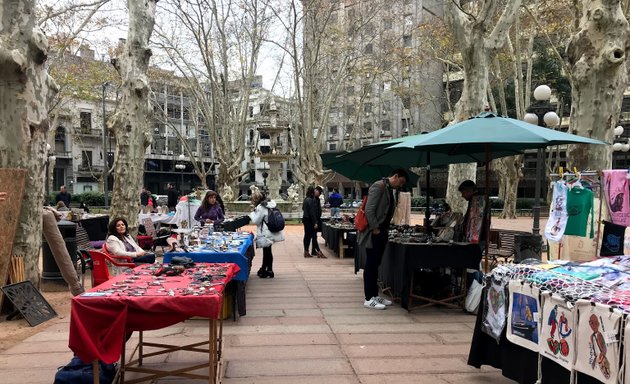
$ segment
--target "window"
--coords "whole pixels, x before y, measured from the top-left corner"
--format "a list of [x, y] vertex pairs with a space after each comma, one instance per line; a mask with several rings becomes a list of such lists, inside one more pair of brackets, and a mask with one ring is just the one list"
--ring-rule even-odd
[[338, 134], [338, 127], [335, 125], [331, 126], [330, 125], [329, 132], [330, 134], [334, 135]]
[[364, 123], [363, 124], [363, 128], [365, 132], [371, 132], [372, 130], [372, 122], [366, 122]]
[[354, 125], [352, 124], [347, 124], [345, 128], [346, 134], [351, 134], [353, 130]]
[[355, 110], [355, 106], [353, 105], [347, 105], [346, 108], [346, 114], [349, 116], [354, 114]]
[[55, 141], [64, 142], [65, 140], [65, 127], [63, 126], [58, 126], [58, 127], [55, 133]]
[[188, 120], [190, 119], [190, 111], [189, 107], [184, 107], [183, 112], [183, 119]]
[[353, 96], [354, 94], [354, 86], [348, 86], [346, 89], [346, 95], [349, 96]]
[[91, 130], [92, 128], [91, 112], [80, 112], [80, 127], [82, 131]]
[[403, 47], [406, 48], [411, 48], [412, 46], [412, 36], [410, 35], [407, 35], [403, 36]]
[[81, 152], [82, 156], [82, 160], [80, 168], [83, 169], [88, 169], [91, 167], [92, 163], [92, 151], [83, 151]]
[[254, 113], [254, 108], [253, 106], [249, 106], [248, 111], [249, 109], [249, 116], [250, 118], [253, 117]]
[[373, 52], [373, 45], [374, 44], [370, 43], [365, 46], [364, 51], [365, 54], [372, 54]]
[[401, 118], [401, 126], [403, 130], [408, 130], [409, 126], [409, 120], [407, 118], [403, 118], [402, 120]]
[[182, 113], [180, 106], [174, 105], [168, 107], [167, 116], [169, 118], [175, 119], [179, 119], [181, 117]]
[[364, 103], [363, 108], [364, 112], [368, 114], [372, 112], [372, 103]]
[[403, 97], [402, 100], [403, 108], [406, 109], [410, 109], [410, 104], [411, 100], [410, 97], [406, 96], [407, 97]]
[[330, 16], [329, 23], [332, 24], [336, 24], [338, 21], [338, 16], [337, 12], [332, 12]]
[[389, 132], [391, 128], [391, 124], [390, 120], [383, 120], [381, 123], [381, 129], [386, 132]]
[[391, 30], [393, 27], [393, 21], [390, 19], [385, 19], [387, 20], [383, 20], [383, 29], [386, 30]]
[[83, 188], [83, 192], [91, 192], [93, 187], [90, 185], [84, 185]]
[[331, 151], [336, 151], [337, 149], [337, 143], [333, 142], [329, 142], [331, 143], [328, 143], [328, 150]]
[[391, 90], [391, 81], [386, 81], [384, 82], [383, 83], [383, 89], [384, 91], [388, 91]]

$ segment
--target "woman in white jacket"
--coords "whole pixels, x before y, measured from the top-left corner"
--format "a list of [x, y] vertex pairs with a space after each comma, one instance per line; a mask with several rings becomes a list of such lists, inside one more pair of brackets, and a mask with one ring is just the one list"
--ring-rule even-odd
[[150, 263], [155, 263], [155, 255], [150, 253], [146, 253], [133, 239], [128, 232], [128, 224], [124, 218], [116, 218], [108, 224], [108, 236], [106, 242], [106, 246], [107, 252], [115, 256], [123, 256], [132, 257], [135, 264]]
[[269, 208], [274, 208], [278, 205], [272, 200], [266, 200], [265, 194], [261, 192], [254, 192], [251, 197], [251, 202], [254, 207], [254, 211], [249, 214], [250, 219], [253, 224], [257, 225], [256, 241], [256, 248], [263, 248], [263, 260], [262, 265], [256, 274], [261, 278], [274, 278], [273, 265], [272, 245], [276, 242], [283, 241], [284, 236], [282, 231], [276, 232], [271, 232], [266, 224], [269, 212]]

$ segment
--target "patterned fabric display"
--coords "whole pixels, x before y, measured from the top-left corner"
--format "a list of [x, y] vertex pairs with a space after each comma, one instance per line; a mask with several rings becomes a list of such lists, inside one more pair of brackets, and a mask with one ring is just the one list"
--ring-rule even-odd
[[575, 369], [596, 379], [605, 384], [616, 384], [619, 369], [620, 349], [620, 329], [622, 316], [621, 312], [607, 305], [598, 303], [594, 305], [590, 302], [585, 300], [579, 300], [576, 305], [578, 315], [577, 336], [578, 341], [576, 350]]
[[500, 338], [506, 323], [506, 317], [508, 306], [506, 291], [506, 284], [504, 280], [497, 280], [493, 278], [489, 278], [486, 299], [484, 306], [483, 320], [481, 328], [483, 332], [489, 335], [499, 343], [500, 342]]
[[564, 181], [560, 180], [553, 183], [553, 192], [552, 203], [550, 207], [550, 214], [544, 232], [545, 238], [551, 241], [559, 242], [564, 234], [568, 218], [566, 207], [567, 199], [567, 193], [568, 189]]
[[545, 357], [555, 362], [568, 370], [572, 370], [575, 353], [575, 344], [574, 317], [573, 306], [557, 296], [544, 292], [542, 296], [541, 333], [540, 353]]
[[507, 339], [513, 343], [536, 352], [540, 351], [538, 345], [540, 329], [539, 324], [539, 310], [540, 306], [539, 297], [539, 289], [531, 284], [526, 284], [520, 281], [512, 280], [509, 283], [509, 301], [508, 326], [506, 334]]
[[630, 208], [628, 192], [628, 170], [603, 170], [604, 184], [604, 193], [606, 202], [609, 209], [611, 219], [613, 223], [621, 225], [630, 226]]

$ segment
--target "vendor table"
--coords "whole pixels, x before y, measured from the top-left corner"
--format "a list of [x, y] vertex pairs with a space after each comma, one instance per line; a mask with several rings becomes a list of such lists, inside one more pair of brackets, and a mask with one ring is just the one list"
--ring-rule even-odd
[[[221, 251], [210, 249], [195, 249], [190, 252], [168, 252], [164, 254], [163, 263], [170, 263], [173, 257], [178, 256], [189, 257], [195, 262], [233, 263], [238, 265], [240, 271], [233, 278], [236, 282], [237, 291], [235, 296], [238, 306], [239, 315], [244, 316], [246, 313], [246, 297], [245, 293], [246, 283], [248, 279], [252, 261], [254, 256], [253, 239], [253, 235], [249, 234], [238, 248]], [[232, 233], [226, 232], [224, 236], [225, 240], [230, 240]]]
[[[465, 285], [466, 268], [478, 269], [482, 255], [480, 247], [476, 244], [462, 243], [401, 243], [389, 241], [385, 250], [379, 273], [379, 278], [384, 285], [391, 290], [394, 296], [400, 297], [402, 308], [410, 309], [409, 297], [426, 301], [432, 304], [439, 304], [449, 306], [456, 306], [449, 302], [465, 298]], [[440, 268], [442, 267], [463, 268], [463, 292], [458, 295], [439, 300], [421, 296], [410, 293], [413, 287], [412, 280], [414, 272], [423, 268]], [[356, 252], [355, 265], [355, 272], [364, 267], [365, 263], [365, 250], [361, 249]]]
[[[231, 264], [199, 264], [178, 276], [166, 277], [153, 277], [155, 266], [145, 265], [135, 268], [131, 274], [121, 274], [83, 294], [72, 298], [69, 346], [82, 361], [93, 361], [95, 382], [98, 382], [98, 359], [108, 364], [116, 362], [121, 356], [121, 378], [123, 383], [125, 370], [146, 373], [150, 375], [128, 383], [150, 380], [167, 376], [180, 376], [188, 378], [207, 379], [211, 383], [217, 383], [221, 353], [222, 325], [220, 318], [224, 287], [238, 271], [238, 266]], [[142, 331], [160, 329], [177, 323], [194, 316], [209, 318], [209, 341], [183, 346], [177, 346], [143, 342]], [[209, 357], [209, 362], [170, 371], [160, 369], [149, 369], [141, 367], [144, 358], [177, 350], [184, 350], [207, 353]], [[133, 331], [140, 331], [138, 359], [126, 363], [124, 353], [125, 338]], [[186, 372], [208, 367], [208, 377]], [[144, 354], [143, 347], [155, 347], [164, 349], [159, 352]], [[209, 348], [198, 348], [206, 344]]]
[[[506, 326], [501, 335], [499, 343], [481, 330], [482, 319], [487, 295], [487, 288], [483, 288], [480, 302], [468, 360], [468, 365], [479, 368], [483, 365], [489, 365], [502, 371], [502, 375], [521, 384], [527, 384], [536, 383], [538, 376], [538, 353], [509, 342], [506, 337]], [[542, 358], [540, 366], [544, 383], [548, 382], [543, 378], [547, 378], [556, 383], [570, 383], [570, 372], [554, 362], [546, 358]], [[580, 372], [576, 372], [579, 384], [595, 384], [601, 382]]]
[[339, 255], [339, 259], [343, 259], [345, 252], [350, 246], [347, 241], [343, 241], [348, 239], [348, 234], [352, 232], [356, 232], [355, 228], [340, 228], [333, 226], [328, 222], [322, 222], [322, 237], [324, 238], [325, 244], [328, 248], [332, 250]]

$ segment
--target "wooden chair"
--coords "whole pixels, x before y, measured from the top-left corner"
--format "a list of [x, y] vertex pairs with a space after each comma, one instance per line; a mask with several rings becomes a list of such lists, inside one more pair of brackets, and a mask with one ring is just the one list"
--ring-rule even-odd
[[90, 250], [88, 251], [92, 267], [92, 286], [94, 287], [103, 283], [111, 278], [109, 269], [110, 265], [116, 267], [130, 268], [134, 269], [137, 265], [132, 262], [132, 257], [118, 256], [112, 256], [104, 252], [96, 250]]

